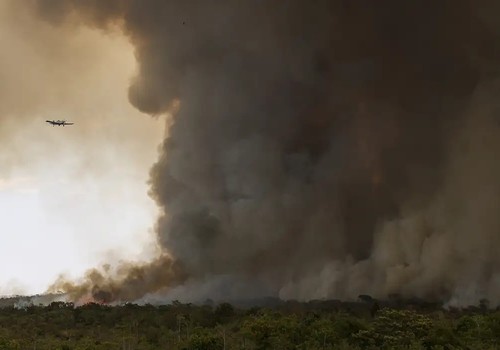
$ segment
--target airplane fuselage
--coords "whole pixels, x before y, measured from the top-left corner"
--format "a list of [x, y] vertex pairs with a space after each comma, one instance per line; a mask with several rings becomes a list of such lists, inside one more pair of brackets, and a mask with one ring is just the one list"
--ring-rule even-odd
[[75, 123], [69, 123], [63, 120], [55, 120], [57, 121], [51, 120], [46, 120], [46, 122], [52, 124], [52, 126], [62, 126], [64, 127], [66, 125], [72, 125]]

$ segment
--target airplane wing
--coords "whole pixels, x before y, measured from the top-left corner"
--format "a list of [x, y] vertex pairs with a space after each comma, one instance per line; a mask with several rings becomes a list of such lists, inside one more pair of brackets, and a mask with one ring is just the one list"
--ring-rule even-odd
[[75, 123], [71, 122], [61, 121], [57, 120], [57, 121], [50, 120], [46, 120], [46, 122], [51, 124], [54, 125], [63, 126], [68, 125], [72, 125]]

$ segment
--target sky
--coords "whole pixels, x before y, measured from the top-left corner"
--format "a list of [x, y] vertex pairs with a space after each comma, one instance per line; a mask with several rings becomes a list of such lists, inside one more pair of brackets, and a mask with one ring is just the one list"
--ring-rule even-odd
[[[0, 1], [0, 43], [3, 48], [0, 58], [0, 295], [43, 293], [61, 272], [73, 278], [101, 263], [108, 263], [124, 259], [146, 259], [154, 240], [152, 229], [157, 213], [156, 205], [148, 196], [148, 173], [157, 156], [157, 149], [164, 132], [162, 119], [148, 117], [138, 111], [127, 100], [127, 86], [137, 70], [133, 47], [119, 30], [105, 32], [90, 27], [65, 24], [55, 26], [39, 19], [18, 1]], [[48, 119], [65, 119], [76, 124], [68, 127], [52, 127], [44, 121]]]

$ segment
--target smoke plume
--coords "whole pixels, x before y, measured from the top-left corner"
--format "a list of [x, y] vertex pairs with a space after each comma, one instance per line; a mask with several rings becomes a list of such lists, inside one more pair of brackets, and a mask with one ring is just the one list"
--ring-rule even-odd
[[[159, 1], [149, 0], [69, 1], [39, 0], [35, 2], [39, 14], [55, 24], [74, 19], [99, 28], [119, 24], [134, 45], [140, 70], [129, 87], [129, 101], [142, 112], [156, 116], [171, 110], [176, 101], [181, 101], [151, 172], [151, 195], [163, 212], [156, 225], [157, 240], [171, 261], [140, 268], [145, 281], [140, 293], [136, 292], [137, 279], [127, 277], [119, 285], [90, 276], [82, 286], [63, 286], [68, 290], [112, 284], [112, 295], [135, 299], [185, 282], [205, 284], [222, 276], [251, 285], [263, 285], [282, 298], [351, 298], [365, 292], [381, 298], [390, 293], [447, 300], [460, 304], [488, 297], [493, 304], [500, 304], [500, 258], [495, 249], [500, 241], [500, 167], [496, 160], [500, 150], [498, 113], [500, 29], [493, 14], [500, 14], [494, 1], [441, 0], [323, 1]], [[160, 267], [168, 277], [160, 288], [156, 279]], [[177, 263], [182, 269], [171, 269]]]
[[185, 279], [184, 273], [179, 267], [177, 263], [167, 256], [162, 256], [150, 263], [141, 265], [122, 262], [116, 270], [112, 270], [111, 266], [107, 265], [103, 266], [101, 270], [97, 269], [93, 269], [87, 272], [84, 278], [83, 282], [77, 284], [67, 281], [62, 275], [50, 288], [50, 290], [57, 291], [64, 291], [69, 299], [81, 302], [90, 301], [97, 301], [105, 303], [116, 301], [125, 301], [136, 300], [142, 297], [146, 291], [153, 293], [159, 291], [167, 284], [178, 284]]

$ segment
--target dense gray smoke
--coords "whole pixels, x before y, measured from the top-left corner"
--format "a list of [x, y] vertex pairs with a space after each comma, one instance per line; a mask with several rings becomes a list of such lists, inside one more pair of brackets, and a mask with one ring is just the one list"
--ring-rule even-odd
[[[90, 1], [36, 0], [38, 13], [54, 23], [76, 18], [105, 29], [110, 22], [119, 23], [135, 47], [140, 70], [129, 89], [130, 102], [145, 114], [160, 115], [181, 101], [151, 174], [151, 195], [164, 211], [155, 228], [163, 251], [180, 264], [191, 285], [207, 285], [223, 276], [226, 283], [215, 283], [205, 293], [229, 297], [215, 287], [231, 282], [264, 287], [283, 298], [350, 298], [364, 292], [381, 298], [391, 293], [467, 303], [486, 297], [494, 304], [500, 303], [500, 256], [496, 251], [500, 238], [500, 167], [497, 161], [500, 143], [497, 75], [500, 61], [500, 30], [494, 14], [500, 14], [494, 1], [439, 0], [407, 1], [393, 0], [371, 1], [162, 1], [128, 0]], [[186, 279], [166, 279], [165, 287], [174, 287]], [[158, 292], [144, 288], [140, 293]]]

